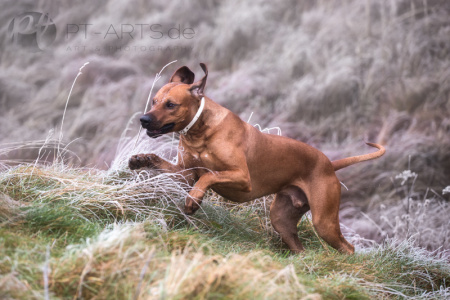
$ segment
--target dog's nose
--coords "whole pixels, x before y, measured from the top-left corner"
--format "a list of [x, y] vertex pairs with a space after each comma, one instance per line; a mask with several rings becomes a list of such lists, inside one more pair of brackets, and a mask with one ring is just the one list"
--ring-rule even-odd
[[147, 128], [152, 121], [152, 120], [151, 116], [147, 115], [143, 115], [140, 119], [141, 124], [143, 128]]

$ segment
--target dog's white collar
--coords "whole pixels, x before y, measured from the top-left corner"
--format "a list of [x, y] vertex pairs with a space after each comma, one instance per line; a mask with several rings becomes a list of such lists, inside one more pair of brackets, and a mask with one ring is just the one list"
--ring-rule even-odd
[[205, 99], [203, 96], [201, 100], [200, 106], [196, 114], [189, 124], [182, 130], [178, 132], [180, 133], [178, 134], [186, 135], [187, 133], [190, 129], [196, 122], [199, 118], [204, 108], [205, 103]]

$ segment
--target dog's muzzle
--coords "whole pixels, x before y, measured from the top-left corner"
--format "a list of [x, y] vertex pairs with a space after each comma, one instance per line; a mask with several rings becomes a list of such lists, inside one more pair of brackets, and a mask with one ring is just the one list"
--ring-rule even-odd
[[147, 128], [153, 121], [152, 117], [148, 115], [143, 115], [140, 119], [141, 124], [143, 128], [147, 129]]
[[141, 124], [144, 129], [147, 129], [147, 135], [150, 137], [155, 138], [160, 136], [166, 133], [170, 132], [175, 125], [175, 123], [171, 123], [161, 126], [158, 121], [157, 123], [151, 115], [143, 115], [140, 119]]

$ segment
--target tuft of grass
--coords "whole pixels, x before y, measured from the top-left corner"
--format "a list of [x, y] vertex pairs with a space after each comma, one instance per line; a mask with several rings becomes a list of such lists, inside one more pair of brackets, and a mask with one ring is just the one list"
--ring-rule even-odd
[[29, 233], [36, 233], [45, 234], [54, 238], [55, 239], [64, 239], [65, 244], [75, 243], [98, 234], [101, 230], [102, 226], [101, 222], [94, 222], [84, 217], [76, 210], [68, 206], [63, 202], [50, 205], [46, 203], [32, 206], [26, 209], [25, 217], [21, 224]]
[[[173, 235], [162, 235], [158, 241], [145, 239], [147, 233], [141, 225], [122, 224], [114, 226], [100, 234], [96, 241], [70, 249], [61, 259], [58, 269], [51, 275], [56, 290], [89, 298], [95, 295], [104, 298], [112, 297], [117, 299], [133, 297], [140, 298], [195, 298], [199, 299], [210, 298], [260, 298], [297, 297], [305, 294], [304, 287], [299, 283], [293, 270], [285, 273], [283, 267], [266, 256], [256, 252], [249, 255], [231, 254], [227, 256], [205, 253], [210, 251], [207, 246], [191, 243], [170, 251], [168, 245], [174, 237]], [[282, 285], [295, 283], [286, 290]], [[69, 280], [73, 285], [68, 285], [67, 279], [73, 276], [75, 280]], [[241, 270], [236, 274], [236, 266]], [[266, 285], [264, 290], [259, 288]]]

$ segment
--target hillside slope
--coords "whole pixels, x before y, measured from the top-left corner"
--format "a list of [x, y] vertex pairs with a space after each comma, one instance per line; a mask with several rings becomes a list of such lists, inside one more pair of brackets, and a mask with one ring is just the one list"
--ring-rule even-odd
[[73, 298], [96, 299], [226, 299], [399, 299], [444, 299], [450, 296], [450, 265], [448, 259], [415, 247], [411, 241], [388, 240], [381, 246], [344, 228], [348, 239], [357, 246], [357, 253], [351, 256], [340, 254], [319, 239], [313, 229], [308, 216], [299, 223], [299, 233], [307, 251], [294, 256], [288, 252], [270, 225], [267, 209], [271, 199], [267, 198], [245, 205], [233, 205], [210, 192], [196, 216], [188, 217], [182, 213], [183, 198], [186, 194], [185, 187], [174, 181], [171, 175], [161, 175], [144, 172], [133, 174], [126, 170], [107, 172], [91, 169], [72, 169], [60, 163], [48, 166], [29, 164], [3, 170], [0, 174], [0, 293], [1, 299], [62, 299]]

